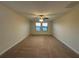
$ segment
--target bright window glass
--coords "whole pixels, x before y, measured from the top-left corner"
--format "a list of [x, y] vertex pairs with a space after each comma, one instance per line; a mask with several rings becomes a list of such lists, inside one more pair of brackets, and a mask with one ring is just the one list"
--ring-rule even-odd
[[47, 31], [48, 29], [48, 23], [42, 23], [42, 29], [43, 31]]
[[41, 26], [41, 23], [37, 23], [36, 21], [36, 26]]
[[48, 26], [48, 23], [42, 23], [42, 26]]
[[36, 31], [41, 31], [41, 23], [37, 23], [36, 21]]

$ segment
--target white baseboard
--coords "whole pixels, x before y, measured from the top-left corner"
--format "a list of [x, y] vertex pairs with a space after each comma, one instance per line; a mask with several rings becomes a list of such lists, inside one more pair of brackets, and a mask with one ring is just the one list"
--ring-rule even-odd
[[[78, 51], [69, 45], [65, 42], [61, 40], [60, 40], [57, 38], [55, 38], [64, 44], [68, 47], [73, 51], [78, 54], [79, 54], [79, 51]], [[53, 36], [53, 35], [52, 34], [52, 36]], [[54, 35], [54, 37], [55, 37], [55, 36]]]
[[68, 47], [73, 51], [78, 54], [79, 54], [79, 50], [78, 52], [77, 50], [73, 48], [65, 42], [60, 40], [60, 41]]
[[[14, 43], [13, 45], [10, 46], [11, 46], [3, 50], [2, 52], [0, 52], [0, 55], [4, 54], [5, 52], [12, 48], [12, 47], [21, 42], [22, 40], [24, 40], [24, 38], [26, 38], [26, 36], [17, 41], [17, 42]], [[28, 36], [27, 37], [28, 37]]]

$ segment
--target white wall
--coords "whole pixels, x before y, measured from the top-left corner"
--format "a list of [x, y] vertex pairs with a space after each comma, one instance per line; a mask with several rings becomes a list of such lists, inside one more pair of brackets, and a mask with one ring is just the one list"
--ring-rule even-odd
[[14, 46], [14, 45], [18, 43], [22, 40], [29, 35], [29, 28], [30, 24], [29, 26], [29, 21], [25, 18], [19, 15], [13, 11], [7, 8], [2, 5], [0, 5], [0, 55], [6, 51], [10, 48]]
[[72, 8], [72, 10], [68, 13], [62, 17], [56, 20], [54, 20], [53, 24], [53, 28], [52, 26], [53, 29], [53, 32], [52, 32], [55, 37], [59, 40], [65, 44], [77, 53], [79, 54], [79, 5], [75, 6], [77, 7]]

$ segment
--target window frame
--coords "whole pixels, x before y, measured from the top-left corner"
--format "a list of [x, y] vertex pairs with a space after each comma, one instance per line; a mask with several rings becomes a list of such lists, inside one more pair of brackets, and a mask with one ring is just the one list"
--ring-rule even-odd
[[37, 30], [36, 28], [36, 26], [37, 28], [36, 23], [38, 23], [42, 24], [39, 22], [35, 22], [35, 30], [38, 32], [42, 31], [41, 30], [41, 24], [40, 26], [40, 31]]
[[49, 31], [48, 30], [48, 26], [48, 22], [44, 22], [41, 24], [46, 23], [47, 23], [47, 27], [46, 28], [47, 30], [45, 31], [43, 29], [43, 24], [42, 27], [42, 31], [45, 32]]
[[[46, 32], [48, 31], [48, 22], [35, 22], [35, 28], [36, 32], [41, 32], [41, 31]], [[41, 24], [40, 27], [40, 31], [39, 31], [36, 30], [36, 26], [37, 28], [36, 23], [40, 23]], [[42, 23], [43, 25], [43, 23], [47, 23], [47, 30], [45, 31], [43, 29]]]

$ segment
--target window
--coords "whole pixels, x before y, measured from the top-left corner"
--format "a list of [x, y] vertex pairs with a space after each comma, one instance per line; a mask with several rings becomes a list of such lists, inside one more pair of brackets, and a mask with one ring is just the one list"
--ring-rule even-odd
[[48, 29], [48, 23], [47, 22], [43, 23], [39, 22], [36, 22], [36, 31], [47, 31]]
[[36, 31], [41, 31], [41, 23], [36, 22]]
[[48, 29], [48, 23], [42, 23], [42, 29], [43, 31], [47, 31]]

